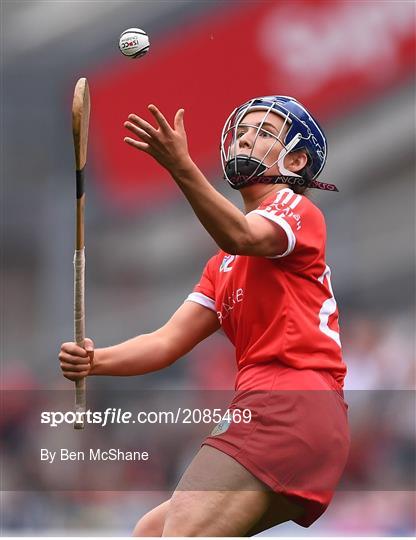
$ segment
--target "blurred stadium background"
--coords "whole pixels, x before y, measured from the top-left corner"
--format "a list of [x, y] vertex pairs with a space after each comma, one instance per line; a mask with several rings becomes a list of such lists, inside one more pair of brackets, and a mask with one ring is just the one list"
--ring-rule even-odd
[[[329, 139], [329, 161], [321, 180], [336, 183], [341, 193], [310, 194], [326, 215], [328, 228], [328, 261], [333, 271], [333, 284], [340, 308], [351, 416], [357, 420], [351, 460], [345, 477], [349, 490], [340, 490], [326, 514], [308, 530], [287, 523], [263, 534], [320, 536], [412, 535], [415, 531], [414, 490], [397, 483], [377, 490], [375, 479], [382, 477], [392, 462], [414, 480], [414, 411], [399, 409], [401, 390], [415, 390], [415, 183], [415, 3], [402, 1], [322, 2], [317, 0], [292, 2], [216, 1], [1, 1], [2, 120], [2, 388], [7, 389], [68, 389], [70, 383], [60, 376], [57, 354], [61, 341], [72, 340], [72, 281], [74, 182], [70, 113], [73, 86], [81, 75], [89, 78], [92, 104], [87, 193], [87, 334], [103, 347], [159, 327], [188, 295], [215, 247], [166, 173], [123, 143], [123, 122], [129, 112], [145, 113], [145, 106], [152, 101], [171, 117], [177, 108], [184, 107], [191, 154], [217, 188], [239, 205], [239, 194], [230, 190], [221, 179], [218, 147], [221, 127], [231, 109], [254, 95], [283, 94], [296, 96], [321, 118]], [[3, 493], [2, 535], [128, 536], [138, 517], [166, 497], [166, 493], [99, 492], [93, 493], [53, 493], [37, 491]], [[233, 351], [222, 335], [215, 335], [167, 371], [129, 380], [92, 378], [87, 384], [96, 390], [158, 388], [232, 388], [234, 372]], [[144, 28], [151, 37], [151, 53], [138, 62], [123, 58], [117, 49], [118, 34], [131, 25]], [[6, 409], [1, 420], [4, 456], [9, 456], [31, 436], [12, 424]], [[371, 399], [371, 391], [392, 390], [399, 397], [391, 407], [381, 412]]]

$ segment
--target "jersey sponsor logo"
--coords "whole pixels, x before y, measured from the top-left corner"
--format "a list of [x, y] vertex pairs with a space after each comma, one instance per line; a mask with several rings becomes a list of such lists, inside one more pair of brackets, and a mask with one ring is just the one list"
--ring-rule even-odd
[[301, 215], [294, 213], [290, 206], [285, 206], [281, 203], [273, 203], [265, 208], [266, 211], [271, 213], [286, 220], [292, 218], [296, 223], [296, 230], [300, 230], [302, 228]]
[[217, 313], [218, 318], [220, 323], [227, 319], [231, 312], [234, 308], [236, 304], [242, 302], [244, 294], [243, 288], [239, 288], [230, 295], [226, 301], [224, 300], [221, 305], [221, 309]]
[[225, 255], [221, 264], [219, 271], [222, 272], [228, 272], [232, 270], [232, 266], [231, 265], [235, 260], [237, 256], [235, 255]]
[[300, 230], [302, 226], [300, 214], [294, 213], [294, 210], [302, 200], [302, 196], [299, 194], [295, 194], [292, 190], [288, 189], [284, 189], [279, 192], [273, 202], [265, 208], [266, 211], [272, 213], [277, 216], [283, 218], [287, 220], [292, 217], [296, 224], [296, 230]]
[[285, 207], [280, 214], [276, 214], [286, 219], [293, 218], [296, 223], [296, 230], [300, 230], [302, 226], [301, 218], [299, 214], [295, 214], [291, 209], [290, 207]]
[[301, 218], [299, 214], [293, 214], [292, 216], [293, 218], [296, 222], [296, 230], [300, 230], [302, 226], [301, 222]]

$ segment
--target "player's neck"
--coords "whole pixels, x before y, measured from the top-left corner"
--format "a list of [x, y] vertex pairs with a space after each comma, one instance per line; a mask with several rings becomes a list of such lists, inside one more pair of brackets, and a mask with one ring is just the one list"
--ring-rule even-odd
[[277, 193], [279, 191], [288, 187], [286, 184], [271, 185], [265, 184], [253, 184], [255, 185], [248, 186], [240, 190], [244, 203], [244, 208], [246, 214], [251, 211], [256, 209], [266, 198], [270, 197], [273, 193]]

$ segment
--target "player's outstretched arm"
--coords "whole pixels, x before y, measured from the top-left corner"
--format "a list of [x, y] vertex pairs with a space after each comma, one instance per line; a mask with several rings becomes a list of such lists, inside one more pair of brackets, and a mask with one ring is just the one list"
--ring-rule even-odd
[[151, 333], [137, 336], [127, 341], [111, 347], [95, 349], [93, 343], [90, 339], [86, 339], [86, 350], [71, 342], [62, 344], [59, 356], [60, 363], [63, 374], [66, 378], [73, 380], [90, 375], [101, 375], [124, 376], [140, 375], [165, 368], [187, 353], [196, 345], [217, 330], [220, 326], [216, 314], [212, 311], [196, 303], [188, 301], [182, 304], [167, 323], [159, 329]]
[[142, 118], [134, 114], [130, 114], [124, 126], [139, 139], [125, 137], [125, 142], [131, 146], [150, 155], [171, 173], [173, 178], [188, 200], [201, 223], [220, 248], [230, 254], [261, 256], [274, 256], [284, 253], [287, 248], [287, 237], [280, 227], [259, 216], [246, 216], [211, 185], [189, 155], [187, 140], [184, 124], [184, 109], [179, 109], [176, 114], [172, 128], [161, 112], [153, 105], [148, 106], [157, 123], [157, 129]]

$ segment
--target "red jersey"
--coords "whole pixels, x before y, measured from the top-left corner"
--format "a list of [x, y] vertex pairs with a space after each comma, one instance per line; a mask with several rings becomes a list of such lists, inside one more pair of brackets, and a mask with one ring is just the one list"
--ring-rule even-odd
[[200, 281], [188, 298], [216, 312], [223, 330], [235, 347], [238, 370], [236, 389], [243, 388], [249, 377], [252, 382], [254, 377], [263, 382], [267, 380], [268, 364], [277, 362], [298, 369], [315, 369], [329, 371], [341, 386], [347, 370], [342, 359], [338, 320], [338, 311], [330, 280], [331, 272], [325, 261], [326, 228], [323, 214], [308, 198], [294, 193], [291, 189], [285, 188], [274, 194], [252, 212], [272, 221], [282, 228], [287, 235], [288, 247], [284, 254], [273, 257], [230, 255], [221, 250], [206, 264]]

